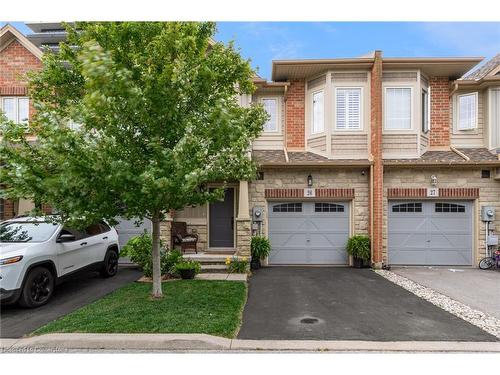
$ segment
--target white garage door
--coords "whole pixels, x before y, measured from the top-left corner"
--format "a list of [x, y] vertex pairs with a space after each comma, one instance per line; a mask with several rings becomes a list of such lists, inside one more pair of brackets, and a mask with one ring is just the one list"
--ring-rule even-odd
[[471, 201], [390, 201], [388, 208], [388, 264], [397, 265], [472, 265], [473, 229], [472, 211], [474, 207]]
[[269, 231], [269, 237], [271, 244], [271, 252], [269, 258], [269, 264], [305, 264], [316, 265], [327, 264], [344, 265], [348, 263], [348, 259], [345, 248], [349, 234], [349, 202], [271, 202], [268, 207]]
[[119, 223], [115, 227], [118, 233], [120, 249], [127, 243], [130, 238], [143, 234], [146, 231], [151, 233], [152, 227], [151, 221], [145, 218], [141, 224], [136, 223], [138, 219], [135, 218], [131, 219], [127, 219], [122, 218], [118, 219]]

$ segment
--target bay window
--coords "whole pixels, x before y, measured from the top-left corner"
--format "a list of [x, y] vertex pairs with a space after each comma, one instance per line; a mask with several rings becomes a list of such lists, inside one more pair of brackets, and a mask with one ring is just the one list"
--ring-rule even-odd
[[458, 130], [471, 130], [477, 128], [477, 108], [478, 104], [477, 97], [477, 93], [469, 93], [471, 94], [458, 95], [458, 119], [457, 126]]
[[29, 98], [25, 97], [2, 97], [0, 101], [0, 108], [8, 120], [21, 124], [22, 123], [27, 123], [29, 118]]
[[320, 133], [324, 131], [324, 95], [323, 91], [318, 91], [312, 94], [312, 128], [311, 133], [313, 134]]
[[426, 134], [429, 130], [429, 95], [427, 90], [423, 89], [422, 92], [421, 97], [422, 115], [421, 113], [422, 128], [422, 132]]
[[411, 118], [412, 108], [411, 104], [412, 100], [412, 89], [408, 87], [394, 87], [385, 89], [385, 109], [384, 114], [385, 122], [385, 130], [411, 130], [412, 126]]
[[335, 96], [336, 130], [359, 130], [362, 128], [361, 123], [361, 88], [337, 88], [335, 92]]
[[490, 118], [489, 118], [491, 138], [491, 148], [500, 148], [500, 87], [495, 89], [491, 89], [489, 93], [490, 99], [489, 108]]

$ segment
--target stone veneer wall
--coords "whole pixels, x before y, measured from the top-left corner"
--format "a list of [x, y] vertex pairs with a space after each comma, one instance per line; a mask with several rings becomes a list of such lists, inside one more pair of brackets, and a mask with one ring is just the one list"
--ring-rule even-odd
[[[494, 224], [496, 232], [500, 233], [500, 181], [497, 181], [492, 178], [481, 178], [481, 169], [447, 168], [428, 168], [424, 169], [408, 168], [390, 168], [386, 167], [384, 174], [384, 200], [383, 243], [383, 262], [387, 263], [387, 242], [388, 232], [387, 228], [388, 220], [388, 207], [387, 188], [426, 188], [430, 187], [430, 175], [436, 175], [438, 179], [437, 187], [442, 188], [479, 188], [478, 211], [482, 205], [490, 205], [496, 207], [497, 215]], [[474, 255], [475, 265], [485, 253], [485, 227], [484, 223], [480, 221], [479, 212], [477, 214], [477, 221], [479, 224], [479, 236], [477, 246], [480, 251]]]
[[236, 219], [236, 255], [241, 256], [250, 257], [251, 253], [250, 247], [251, 237], [251, 219]]
[[254, 205], [264, 207], [263, 235], [267, 236], [266, 230], [267, 226], [267, 202], [265, 198], [265, 188], [303, 188], [307, 187], [306, 182], [307, 177], [310, 173], [313, 178], [313, 188], [351, 188], [355, 189], [355, 197], [353, 201], [354, 225], [352, 232], [358, 234], [368, 234], [368, 197], [369, 169], [360, 168], [352, 169], [303, 168], [305, 169], [283, 168], [285, 169], [264, 169], [264, 179], [253, 181], [249, 184], [249, 189], [250, 211]]

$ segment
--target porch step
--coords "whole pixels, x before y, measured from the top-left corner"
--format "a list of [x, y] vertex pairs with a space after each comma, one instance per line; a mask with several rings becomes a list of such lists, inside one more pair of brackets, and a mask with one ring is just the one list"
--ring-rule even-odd
[[201, 273], [227, 273], [227, 266], [224, 264], [203, 264], [202, 262], [201, 267]]
[[206, 250], [204, 254], [213, 255], [222, 255], [231, 256], [235, 254], [236, 253], [236, 249], [230, 248], [213, 248]]
[[201, 254], [187, 254], [183, 255], [183, 258], [197, 261], [201, 263], [202, 265], [207, 264], [218, 264], [225, 265], [225, 261], [229, 255], [219, 254], [208, 254], [205, 253]]

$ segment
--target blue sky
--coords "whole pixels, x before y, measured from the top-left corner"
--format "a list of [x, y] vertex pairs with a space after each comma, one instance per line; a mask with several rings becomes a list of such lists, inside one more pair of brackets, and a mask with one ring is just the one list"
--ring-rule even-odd
[[[263, 78], [270, 79], [272, 59], [356, 57], [376, 49], [382, 49], [385, 56], [482, 56], [489, 58], [500, 52], [500, 23], [472, 22], [444, 22], [440, 23], [430, 22], [219, 22], [216, 39], [226, 42], [233, 39], [240, 49], [243, 56], [252, 60], [252, 64]], [[26, 34], [30, 31], [21, 23], [12, 23]]]

